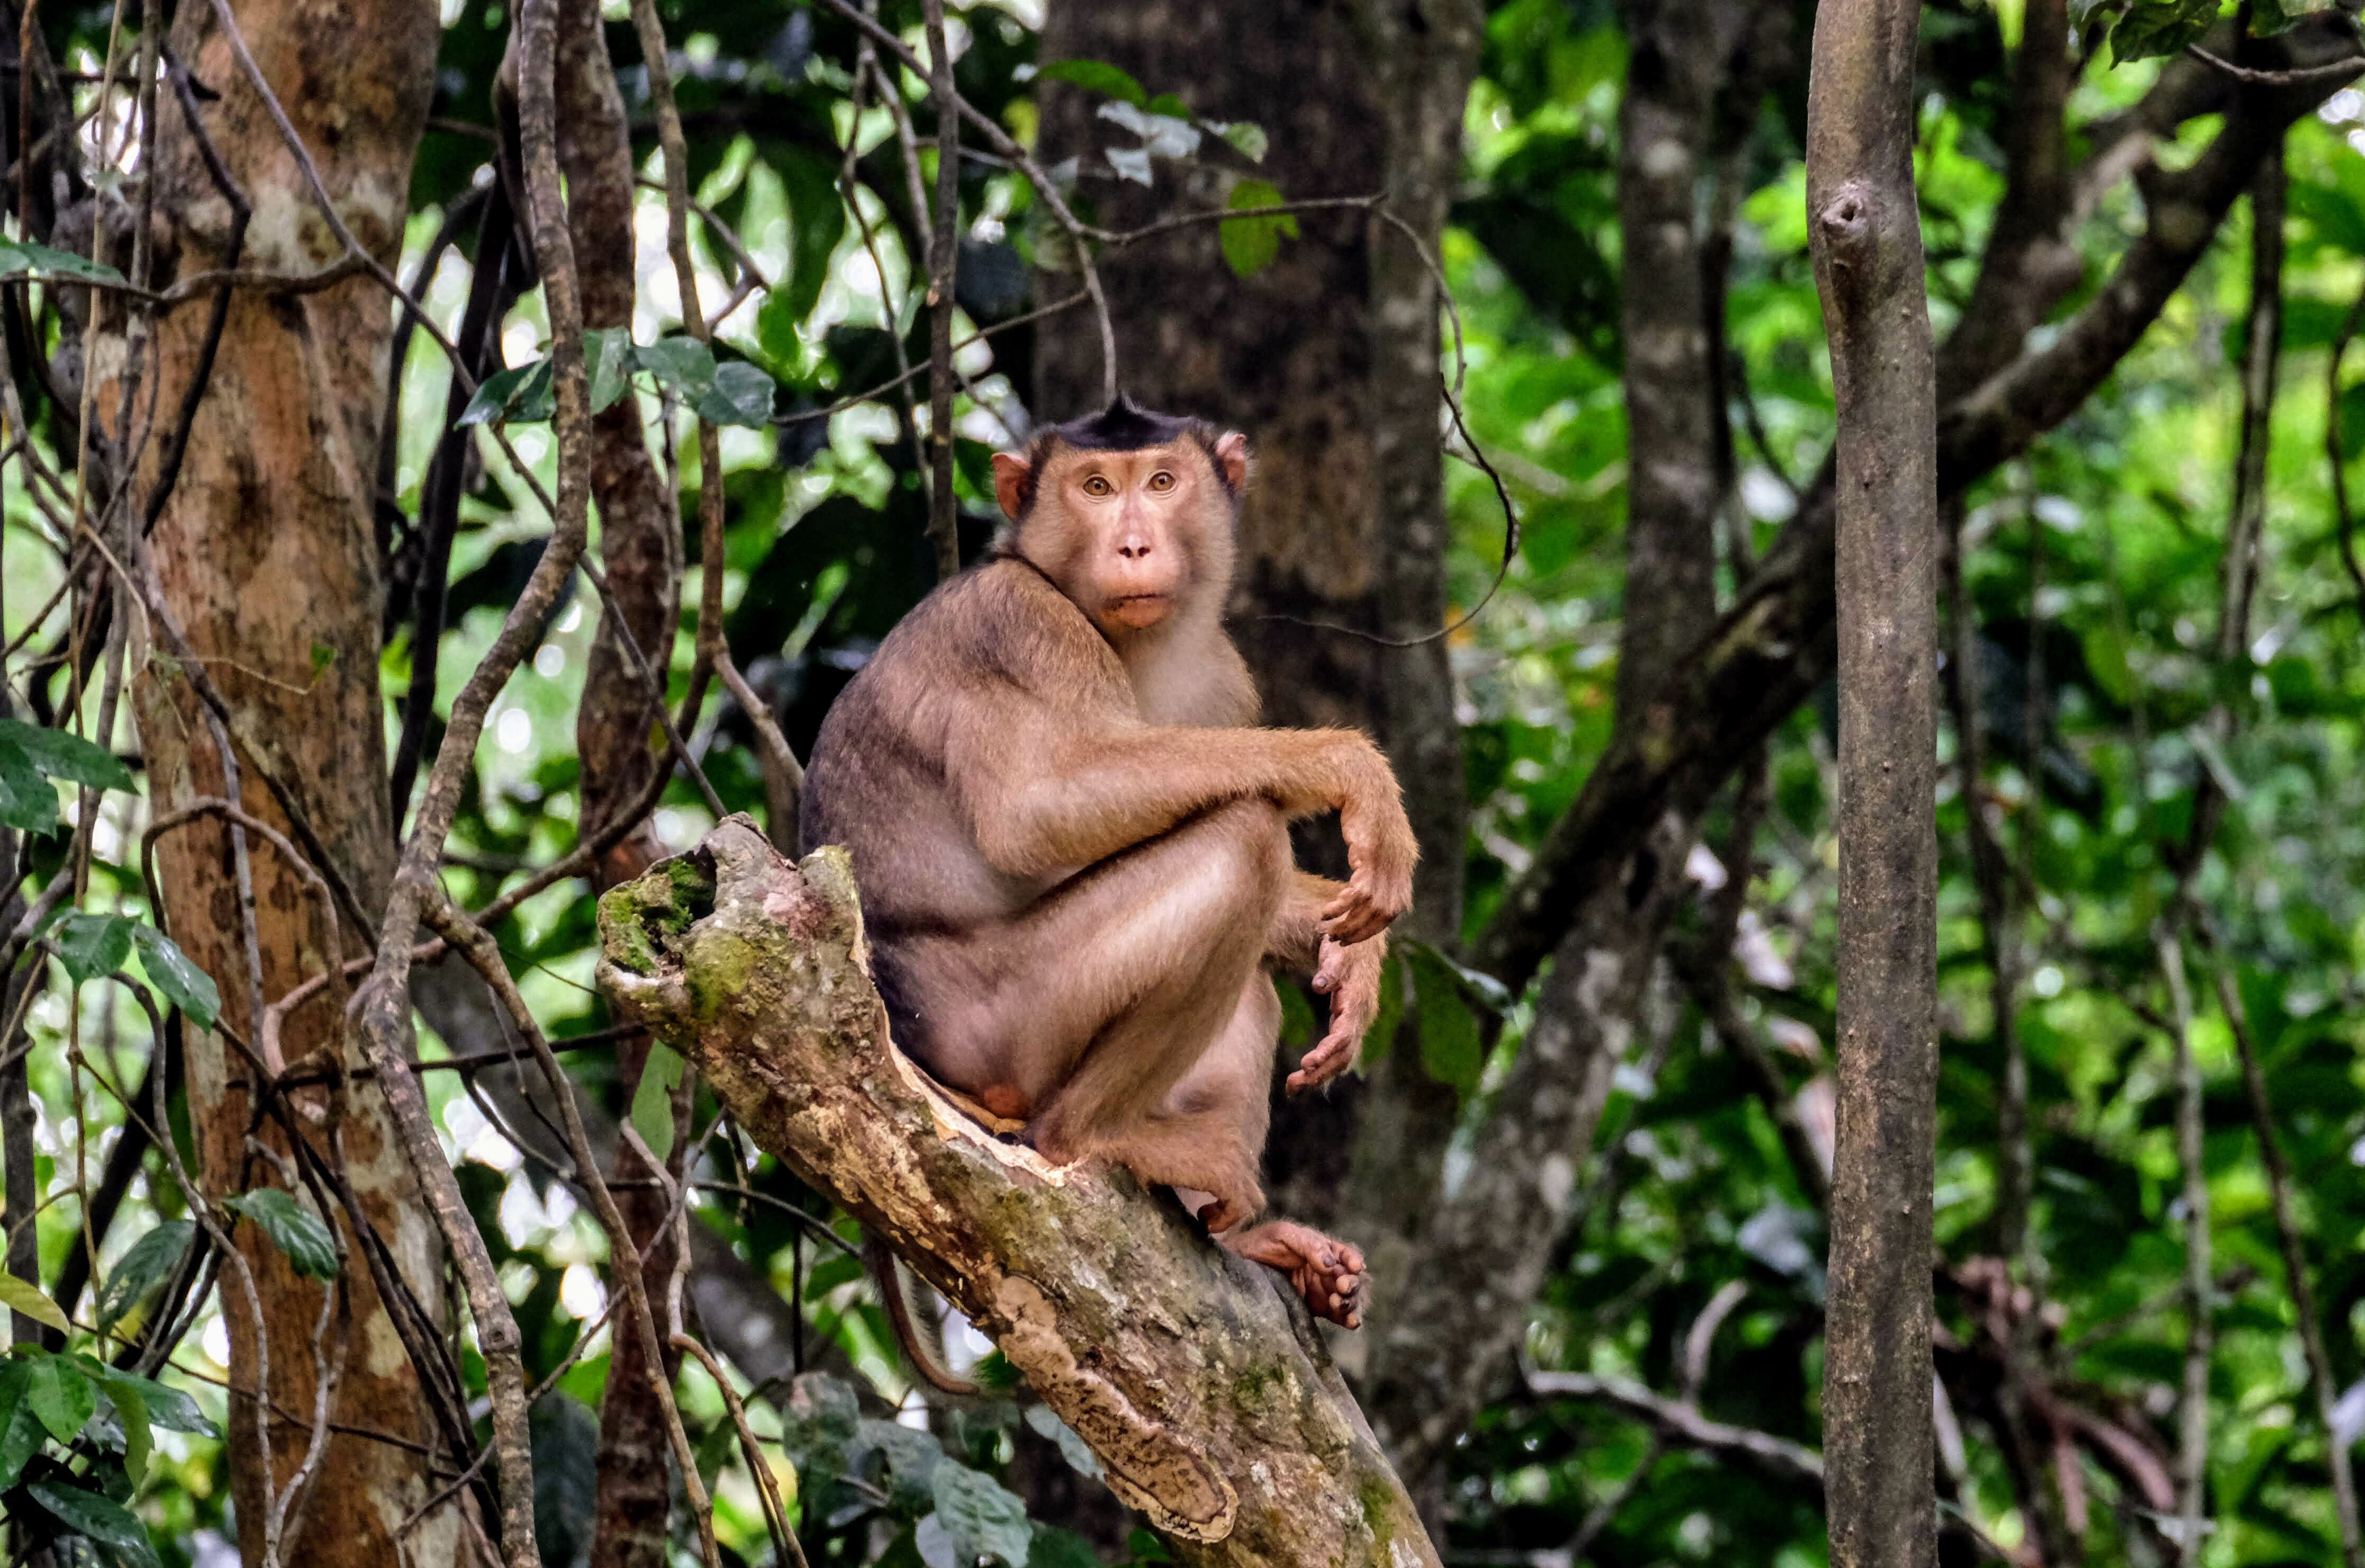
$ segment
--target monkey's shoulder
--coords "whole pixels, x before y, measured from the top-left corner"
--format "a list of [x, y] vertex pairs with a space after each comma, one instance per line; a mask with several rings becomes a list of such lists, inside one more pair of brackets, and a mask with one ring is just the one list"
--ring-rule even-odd
[[1123, 664], [1080, 609], [1034, 567], [1013, 558], [992, 556], [936, 588], [898, 625], [873, 660], [905, 666], [940, 691], [981, 680], [1002, 683], [1066, 704], [1129, 701], [1129, 690]]

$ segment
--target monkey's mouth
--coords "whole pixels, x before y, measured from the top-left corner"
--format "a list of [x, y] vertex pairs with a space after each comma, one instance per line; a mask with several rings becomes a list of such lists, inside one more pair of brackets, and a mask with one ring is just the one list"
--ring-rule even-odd
[[1171, 596], [1163, 593], [1139, 593], [1114, 598], [1107, 602], [1106, 612], [1111, 620], [1130, 629], [1147, 629], [1165, 618], [1171, 605]]

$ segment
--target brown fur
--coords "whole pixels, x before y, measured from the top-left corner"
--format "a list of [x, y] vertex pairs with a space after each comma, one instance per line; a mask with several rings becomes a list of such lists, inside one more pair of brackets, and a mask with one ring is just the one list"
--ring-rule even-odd
[[[899, 625], [835, 705], [817, 741], [804, 794], [803, 842], [848, 847], [873, 936], [874, 964], [902, 1044], [935, 1074], [998, 1114], [1024, 1119], [1035, 1146], [1058, 1160], [1099, 1157], [1127, 1165], [1143, 1180], [1208, 1196], [1200, 1215], [1228, 1247], [1287, 1272], [1316, 1311], [1351, 1326], [1360, 1321], [1363, 1260], [1354, 1249], [1294, 1225], [1236, 1228], [1263, 1207], [1259, 1174], [1280, 1012], [1267, 965], [1310, 972], [1333, 1000], [1331, 1029], [1288, 1081], [1297, 1091], [1351, 1067], [1376, 1010], [1384, 928], [1408, 905], [1415, 846], [1391, 769], [1369, 740], [1351, 731], [1261, 730], [1253, 685], [1221, 622], [1249, 459], [1244, 438], [1119, 406], [995, 459], [998, 495], [1012, 522], [987, 558], [936, 591]], [[1344, 885], [1292, 868], [1286, 822], [1331, 809], [1339, 812], [1352, 874]]]

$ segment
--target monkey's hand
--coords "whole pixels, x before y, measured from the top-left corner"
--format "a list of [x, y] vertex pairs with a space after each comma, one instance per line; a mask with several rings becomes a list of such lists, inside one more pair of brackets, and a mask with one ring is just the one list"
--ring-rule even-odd
[[1313, 980], [1314, 989], [1332, 999], [1328, 1033], [1305, 1057], [1285, 1082], [1292, 1094], [1325, 1083], [1353, 1066], [1359, 1058], [1362, 1039], [1378, 1014], [1386, 941], [1384, 935], [1350, 946], [1326, 936], [1321, 943], [1318, 967]]
[[1402, 805], [1400, 790], [1384, 757], [1365, 741], [1363, 765], [1356, 768], [1339, 809], [1351, 871], [1346, 886], [1323, 910], [1319, 927], [1326, 937], [1346, 946], [1365, 942], [1382, 932], [1410, 905], [1418, 845]]

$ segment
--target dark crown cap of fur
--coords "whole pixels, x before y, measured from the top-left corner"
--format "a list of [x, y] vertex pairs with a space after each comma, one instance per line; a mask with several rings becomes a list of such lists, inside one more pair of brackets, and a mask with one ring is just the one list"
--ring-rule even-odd
[[1196, 417], [1171, 415], [1141, 409], [1120, 391], [1105, 409], [1038, 430], [1027, 445], [1026, 456], [1030, 471], [1021, 485], [1018, 508], [1021, 520], [1033, 510], [1040, 467], [1054, 447], [1062, 445], [1076, 451], [1128, 452], [1152, 448], [1188, 439], [1202, 449], [1221, 487], [1237, 501], [1239, 493], [1215, 452], [1221, 433], [1216, 425]]
[[1139, 409], [1122, 391], [1105, 409], [1059, 424], [1050, 432], [1068, 445], [1080, 450], [1132, 451], [1162, 445], [1187, 437], [1197, 438], [1203, 444], [1211, 446], [1215, 432], [1205, 420]]

